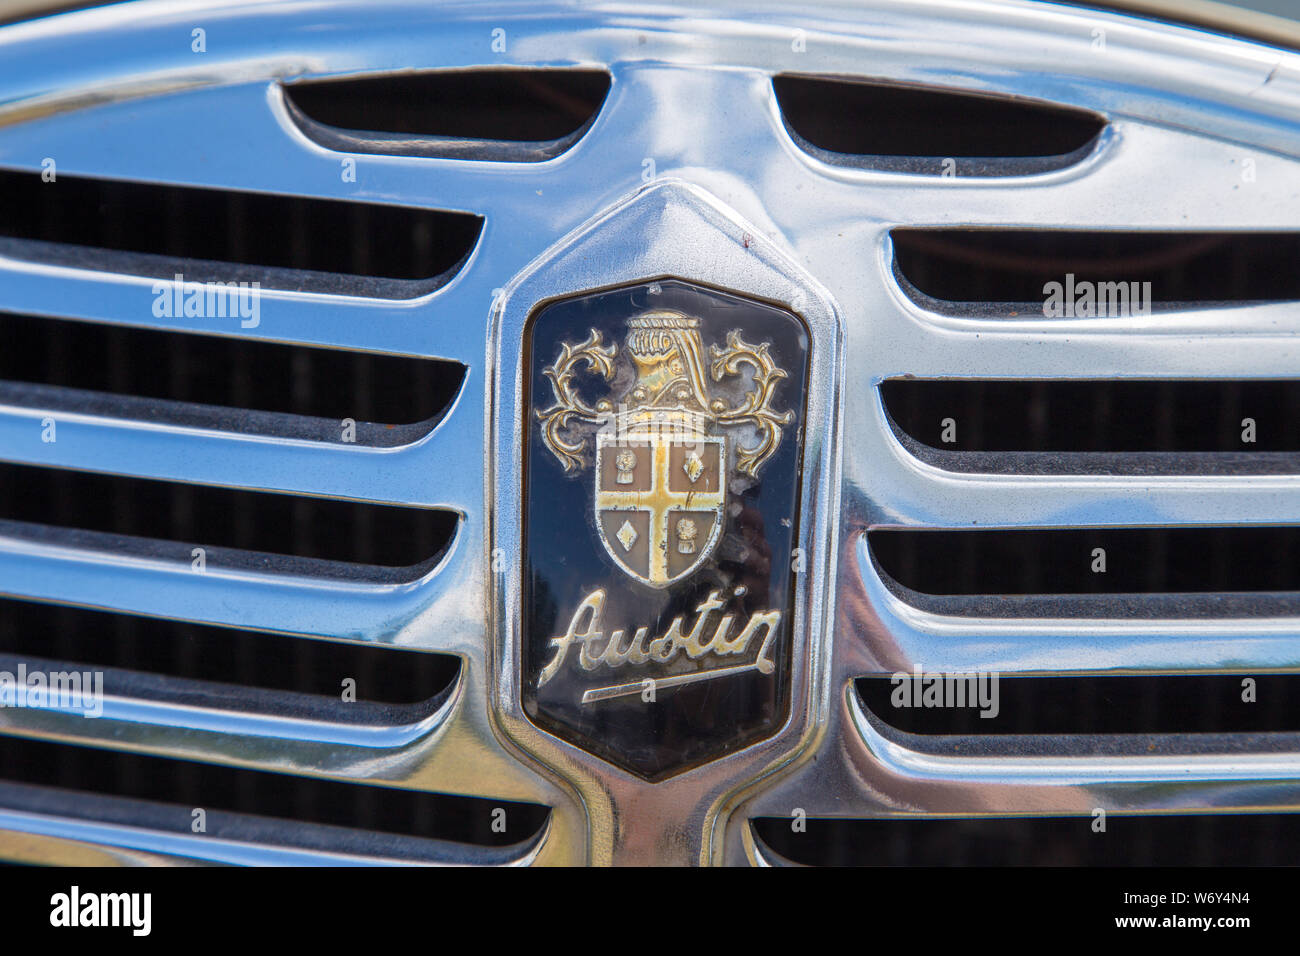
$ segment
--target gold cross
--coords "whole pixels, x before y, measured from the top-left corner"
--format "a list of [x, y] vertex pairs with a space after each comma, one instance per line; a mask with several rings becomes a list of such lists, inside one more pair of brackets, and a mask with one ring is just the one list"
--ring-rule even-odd
[[[651, 445], [653, 452], [650, 489], [646, 491], [626, 491], [597, 489], [596, 506], [598, 512], [611, 511], [644, 511], [650, 514], [649, 579], [656, 584], [668, 582], [668, 550], [670, 542], [669, 523], [671, 513], [686, 510], [716, 510], [723, 503], [722, 474], [717, 475], [717, 491], [696, 490], [681, 492], [672, 491], [669, 486], [670, 444], [664, 441], [653, 441]], [[719, 466], [723, 464], [724, 457], [720, 455]]]

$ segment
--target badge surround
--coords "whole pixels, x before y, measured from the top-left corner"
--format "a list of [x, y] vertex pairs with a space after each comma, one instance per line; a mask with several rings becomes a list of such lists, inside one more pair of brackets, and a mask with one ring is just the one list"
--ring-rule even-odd
[[[495, 730], [514, 751], [554, 784], [555, 825], [572, 837], [572, 827], [585, 827], [584, 860], [597, 864], [628, 862], [682, 865], [720, 862], [737, 836], [727, 821], [747, 795], [810, 758], [833, 706], [828, 640], [835, 618], [834, 572], [840, 561], [838, 515], [841, 482], [839, 373], [843, 360], [843, 321], [832, 297], [770, 234], [702, 187], [665, 175], [600, 211], [538, 255], [494, 297], [492, 331], [484, 358], [490, 385], [485, 399], [491, 440], [483, 455], [490, 479], [484, 495], [488, 549], [483, 557], [494, 637], [487, 676]], [[550, 727], [527, 706], [535, 665], [522, 582], [528, 575], [525, 517], [531, 490], [526, 459], [533, 422], [524, 416], [532, 394], [547, 394], [548, 382], [535, 390], [528, 329], [540, 308], [573, 295], [671, 276], [715, 288], [722, 286], [789, 310], [801, 319], [809, 337], [803, 447], [796, 456], [800, 471], [797, 532], [793, 540], [807, 560], [807, 568], [793, 579], [787, 715], [773, 733], [673, 773], [669, 787], [617, 765]], [[567, 335], [584, 334], [589, 326], [579, 326]]]

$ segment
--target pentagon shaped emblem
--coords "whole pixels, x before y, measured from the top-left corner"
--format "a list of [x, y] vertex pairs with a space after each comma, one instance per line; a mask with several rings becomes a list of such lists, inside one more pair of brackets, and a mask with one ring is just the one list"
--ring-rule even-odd
[[534, 312], [525, 330], [525, 414], [522, 704], [535, 724], [645, 779], [656, 780], [762, 739], [782, 723], [790, 707], [792, 606], [809, 337], [801, 318], [779, 306], [674, 279], [664, 279], [555, 300]]

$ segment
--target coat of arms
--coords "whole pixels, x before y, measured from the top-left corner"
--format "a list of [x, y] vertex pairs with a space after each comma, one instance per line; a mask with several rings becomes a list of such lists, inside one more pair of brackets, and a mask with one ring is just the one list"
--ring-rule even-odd
[[[592, 504], [597, 532], [605, 551], [626, 574], [653, 588], [665, 588], [693, 573], [713, 552], [724, 526], [728, 483], [733, 473], [754, 478], [780, 444], [784, 427], [793, 421], [793, 413], [772, 408], [774, 388], [787, 373], [773, 364], [767, 343], [748, 345], [736, 329], [727, 331], [724, 346], [713, 345], [706, 354], [700, 331], [700, 319], [673, 309], [648, 310], [629, 319], [623, 353], [594, 329], [580, 344], [563, 343], [555, 363], [543, 370], [554, 391], [555, 405], [539, 412], [543, 442], [570, 474], [593, 470]], [[589, 403], [579, 395], [579, 375], [593, 375], [609, 384], [609, 396]]]

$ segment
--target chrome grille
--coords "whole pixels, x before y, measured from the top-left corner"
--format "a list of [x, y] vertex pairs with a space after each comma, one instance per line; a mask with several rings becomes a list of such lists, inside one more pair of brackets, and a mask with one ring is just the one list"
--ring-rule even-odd
[[[98, 721], [47, 709], [0, 710], [4, 734], [69, 748], [80, 745], [281, 775], [550, 807], [548, 819], [508, 848], [377, 841], [305, 824], [259, 825], [240, 804], [226, 829], [199, 836], [148, 800], [88, 813], [97, 797], [42, 801], [16, 783], [0, 794], [0, 853], [45, 862], [74, 859], [88, 844], [101, 860], [572, 862], [605, 859], [608, 832], [590, 822], [562, 767], [543, 768], [519, 753], [493, 721], [496, 606], [490, 602], [491, 422], [518, 410], [491, 408], [492, 318], [502, 290], [565, 236], [654, 183], [682, 183], [728, 206], [825, 288], [842, 318], [842, 365], [820, 380], [843, 444], [820, 505], [836, 516], [826, 626], [807, 638], [820, 667], [811, 706], [817, 731], [781, 762], [754, 768], [755, 784], [728, 793], [693, 839], [701, 861], [774, 862], [749, 820], [807, 815], [878, 820], [1184, 811], [1286, 811], [1297, 803], [1300, 762], [1292, 735], [1215, 735], [1194, 747], [1172, 737], [1143, 752], [1098, 752], [1095, 739], [1028, 739], [995, 755], [926, 752], [890, 736], [864, 710], [855, 679], [913, 669], [1034, 676], [1270, 673], [1300, 670], [1300, 623], [1292, 602], [1226, 615], [1132, 614], [1100, 601], [1073, 617], [1052, 606], [1020, 617], [915, 606], [887, 585], [869, 555], [869, 529], [1031, 529], [1295, 524], [1300, 517], [1300, 459], [1256, 471], [997, 471], [959, 469], [915, 455], [892, 426], [878, 386], [891, 379], [1263, 381], [1296, 377], [1300, 362], [1294, 302], [1215, 301], [1162, 310], [1141, 318], [1056, 319], [927, 306], [906, 293], [895, 272], [891, 235], [896, 229], [1289, 232], [1300, 213], [1300, 56], [1262, 45], [1081, 8], [983, 0], [964, 5], [871, 3], [790, 13], [778, 5], [718, 16], [543, 4], [488, 13], [458, 4], [297, 4], [178, 12], [159, 2], [107, 7], [0, 29], [0, 168], [37, 183], [47, 158], [62, 178], [349, 202], [483, 217], [474, 249], [429, 287], [334, 281], [264, 282], [259, 325], [150, 313], [154, 273], [10, 229], [0, 254], [0, 313], [460, 364], [465, 379], [449, 409], [421, 435], [400, 443], [328, 441], [273, 417], [262, 430], [146, 415], [146, 405], [76, 404], [64, 384], [5, 389], [0, 415], [0, 457], [13, 465], [452, 513], [458, 522], [446, 549], [411, 579], [373, 579], [318, 566], [212, 560], [201, 574], [181, 555], [6, 527], [0, 541], [0, 590], [9, 597], [392, 650], [459, 657], [459, 674], [443, 700], [418, 720], [357, 722], [342, 703], [282, 699], [249, 689], [197, 703], [183, 682], [124, 680]], [[284, 92], [291, 83], [413, 71], [523, 67], [609, 71], [610, 90], [598, 113], [563, 150], [520, 159], [515, 153], [340, 151], [341, 140], [309, 135]], [[1068, 162], [1010, 169], [915, 164], [838, 163], [795, 140], [772, 85], [774, 75], [837, 76], [1024, 98], [1107, 118], [1106, 127]], [[393, 255], [380, 238], [353, 270]], [[213, 261], [178, 263], [203, 279]], [[47, 418], [57, 421], [57, 441], [40, 440]], [[204, 30], [205, 52], [192, 50], [193, 29]], [[273, 267], [315, 272], [292, 258]]]

